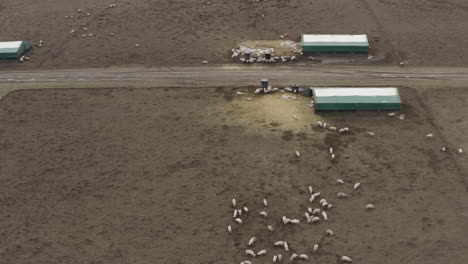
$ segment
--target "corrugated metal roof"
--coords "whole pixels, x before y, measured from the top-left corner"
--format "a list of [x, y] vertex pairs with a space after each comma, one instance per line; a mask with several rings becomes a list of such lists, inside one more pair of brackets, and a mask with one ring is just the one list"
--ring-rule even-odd
[[0, 53], [15, 53], [19, 51], [21, 47], [22, 43], [22, 41], [12, 41], [8, 42], [0, 42]]
[[302, 37], [302, 45], [313, 46], [368, 46], [368, 39], [366, 34], [359, 35], [336, 35], [314, 34], [303, 34]]
[[398, 92], [398, 89], [393, 87], [377, 88], [363, 88], [341, 87], [316, 87], [318, 88], [311, 87], [313, 90], [315, 106], [316, 110], [381, 110], [387, 109], [388, 110], [399, 110], [401, 106], [401, 99]]
[[312, 88], [314, 91], [316, 96], [324, 97], [331, 96], [393, 96], [398, 95], [398, 89], [393, 87], [375, 88], [364, 88], [342, 87]]
[[0, 49], [5, 49], [3, 48], [7, 49], [16, 48], [16, 49], [20, 48], [20, 47], [22, 43], [22, 41], [10, 41], [6, 42], [0, 42]]
[[17, 58], [23, 54], [27, 51], [32, 48], [32, 43], [28, 41], [10, 41], [6, 42], [0, 42], [0, 59], [10, 59]]

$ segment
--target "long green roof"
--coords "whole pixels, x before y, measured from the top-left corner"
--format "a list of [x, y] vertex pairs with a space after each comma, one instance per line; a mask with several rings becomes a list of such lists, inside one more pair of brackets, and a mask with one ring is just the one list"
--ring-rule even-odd
[[17, 58], [21, 56], [22, 54], [32, 48], [32, 43], [28, 41], [9, 41], [7, 42], [0, 42], [0, 58]]
[[332, 87], [324, 88], [320, 87], [314, 88], [313, 88], [315, 110], [357, 110], [361, 109], [370, 110], [399, 110], [401, 107], [401, 99], [398, 92], [398, 89], [393, 87], [379, 88], [363, 88], [341, 87]]

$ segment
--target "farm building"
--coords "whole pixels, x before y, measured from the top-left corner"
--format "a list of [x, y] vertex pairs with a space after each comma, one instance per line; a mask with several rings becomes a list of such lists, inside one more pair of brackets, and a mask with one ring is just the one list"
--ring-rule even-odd
[[316, 35], [304, 34], [301, 38], [301, 42], [304, 52], [365, 52], [365, 53], [369, 51], [369, 45], [367, 35]]
[[32, 48], [32, 43], [28, 41], [10, 41], [8, 42], [0, 42], [0, 59], [16, 59], [18, 58], [27, 51]]
[[315, 111], [332, 110], [401, 110], [401, 100], [397, 88], [390, 87], [386, 88], [357, 88], [338, 87], [334, 88], [312, 88], [313, 91]]

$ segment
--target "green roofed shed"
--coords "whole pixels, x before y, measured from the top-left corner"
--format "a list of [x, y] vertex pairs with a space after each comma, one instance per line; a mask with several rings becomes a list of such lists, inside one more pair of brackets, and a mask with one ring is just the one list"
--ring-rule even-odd
[[333, 110], [401, 110], [401, 100], [397, 88], [390, 87], [384, 88], [357, 88], [337, 87], [333, 88], [312, 88], [314, 97], [314, 106], [316, 111]]
[[312, 34], [303, 34], [301, 38], [301, 42], [304, 52], [362, 52], [367, 53], [369, 50], [369, 44], [368, 39], [366, 34], [358, 35], [334, 35]]
[[28, 41], [10, 41], [8, 42], [0, 42], [0, 59], [16, 59], [18, 58], [27, 51], [32, 48], [32, 43]]

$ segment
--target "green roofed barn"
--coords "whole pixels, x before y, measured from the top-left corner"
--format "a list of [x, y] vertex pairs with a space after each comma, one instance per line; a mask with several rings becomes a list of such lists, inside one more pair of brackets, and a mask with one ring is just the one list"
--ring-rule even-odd
[[32, 46], [31, 42], [27, 41], [12, 41], [8, 42], [0, 42], [0, 59], [17, 59], [23, 54], [27, 51], [32, 48]]
[[367, 35], [318, 35], [304, 34], [301, 38], [301, 42], [304, 52], [360, 52], [367, 53], [369, 50], [369, 45]]
[[338, 110], [401, 110], [401, 100], [397, 88], [390, 87], [388, 88], [355, 88], [338, 87], [334, 88], [312, 88], [313, 91], [315, 111]]

